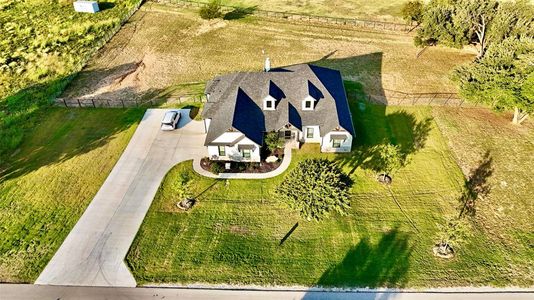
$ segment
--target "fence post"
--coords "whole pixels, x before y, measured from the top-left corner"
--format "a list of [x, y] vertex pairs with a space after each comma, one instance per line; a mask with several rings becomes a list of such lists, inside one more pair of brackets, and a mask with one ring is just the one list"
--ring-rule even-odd
[[68, 106], [66, 102], [65, 98], [63, 98], [63, 101], [65, 105], [65, 107], [69, 107]]
[[94, 100], [95, 99], [91, 99], [92, 103], [94, 108], [96, 108]]
[[80, 108], [82, 107], [79, 99], [77, 99], [78, 104]]
[[124, 100], [122, 99], [121, 98], [122, 107], [125, 108]]

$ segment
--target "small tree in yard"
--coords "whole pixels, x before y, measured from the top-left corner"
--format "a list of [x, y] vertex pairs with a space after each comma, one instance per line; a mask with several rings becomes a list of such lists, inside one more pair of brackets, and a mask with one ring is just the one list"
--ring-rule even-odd
[[398, 145], [387, 144], [378, 145], [375, 150], [377, 157], [374, 168], [381, 173], [378, 178], [383, 182], [388, 183], [391, 178], [391, 174], [403, 166], [403, 158], [400, 149]]
[[404, 4], [401, 10], [401, 14], [404, 20], [409, 23], [416, 22], [416, 24], [420, 24], [422, 20], [423, 14], [423, 3], [417, 0], [418, 1], [409, 1]]
[[220, 0], [212, 0], [201, 8], [199, 13], [201, 18], [204, 19], [210, 19], [221, 18], [223, 15], [221, 9], [221, 4]]
[[267, 149], [271, 152], [275, 151], [277, 149], [284, 147], [284, 140], [280, 138], [278, 132], [270, 132], [266, 134], [265, 138], [265, 142]]
[[276, 198], [286, 203], [292, 208], [298, 211], [301, 217], [307, 220], [314, 220], [318, 221], [328, 216], [333, 212], [345, 215], [350, 207], [349, 194], [349, 185], [345, 175], [335, 163], [326, 159], [306, 159], [298, 164], [284, 179], [275, 189], [274, 193]]
[[465, 219], [457, 218], [451, 215], [447, 217], [444, 224], [437, 224], [439, 230], [437, 235], [438, 243], [434, 249], [434, 252], [438, 255], [444, 257], [449, 257], [453, 255], [455, 251], [457, 251], [460, 246], [471, 234], [469, 230], [469, 224]]

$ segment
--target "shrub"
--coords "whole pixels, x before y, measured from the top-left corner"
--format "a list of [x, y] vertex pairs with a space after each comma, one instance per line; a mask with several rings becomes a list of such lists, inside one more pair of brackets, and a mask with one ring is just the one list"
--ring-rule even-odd
[[349, 192], [349, 186], [350, 182], [346, 176], [334, 162], [326, 159], [306, 159], [298, 164], [284, 179], [275, 189], [274, 193], [276, 198], [286, 203], [292, 208], [298, 211], [302, 217], [308, 220], [314, 220], [318, 221], [335, 211], [344, 216], [350, 207]]
[[212, 164], [210, 166], [210, 171], [215, 174], [218, 174], [224, 172], [225, 169], [223, 163], [219, 162], [212, 162]]
[[409, 23], [415, 22], [420, 25], [423, 15], [423, 3], [417, 0], [418, 1], [409, 1], [405, 3], [404, 4], [401, 10], [401, 14], [404, 20]]
[[282, 148], [284, 145], [284, 140], [280, 138], [278, 132], [270, 132], [265, 135], [265, 144], [267, 148], [270, 152], [272, 152], [277, 149]]
[[221, 18], [223, 15], [221, 9], [221, 5], [220, 0], [213, 0], [201, 8], [199, 14], [202, 19], [210, 19]]

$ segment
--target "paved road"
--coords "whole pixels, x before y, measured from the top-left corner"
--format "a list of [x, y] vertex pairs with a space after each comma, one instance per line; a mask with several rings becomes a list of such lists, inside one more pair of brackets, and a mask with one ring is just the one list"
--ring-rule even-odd
[[313, 300], [317, 299], [356, 300], [494, 300], [522, 300], [533, 299], [534, 294], [523, 292], [491, 292], [461, 293], [441, 292], [427, 293], [369, 292], [317, 292], [295, 291], [255, 291], [251, 290], [245, 291], [206, 289], [143, 288], [120, 288], [98, 287], [72, 287], [54, 286], [20, 285], [0, 285], [0, 300], [23, 300], [32, 299], [55, 300], [59, 299], [64, 300], [74, 299], [78, 300], [109, 299], [119, 300], [124, 299], [159, 299], [172, 300], [176, 299], [185, 300], [214, 299], [226, 300], [255, 299], [296, 299]]
[[181, 161], [205, 156], [204, 139], [204, 127], [202, 122], [189, 119], [189, 110], [184, 110], [176, 131], [164, 132], [159, 129], [161, 120], [166, 110], [160, 109], [148, 109], [126, 149], [100, 189], [82, 216], [36, 281], [37, 284], [54, 285], [103, 286], [114, 286], [135, 287], [136, 282], [124, 262], [125, 256], [147, 212], [163, 178], [170, 168]]

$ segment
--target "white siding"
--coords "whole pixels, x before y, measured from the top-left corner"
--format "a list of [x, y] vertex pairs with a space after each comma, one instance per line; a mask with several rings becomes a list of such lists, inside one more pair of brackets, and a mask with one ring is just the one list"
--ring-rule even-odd
[[[320, 133], [319, 126], [303, 126], [300, 142], [311, 143], [320, 143], [321, 141], [321, 137]], [[311, 138], [307, 138], [307, 128], [313, 128], [313, 137]]]
[[[345, 131], [333, 131], [328, 133], [322, 138], [321, 147], [321, 152], [349, 152], [351, 151], [352, 141], [352, 135]], [[347, 139], [342, 143], [340, 148], [333, 148], [333, 142], [331, 139], [331, 134], [340, 135], [342, 134], [347, 136]]]
[[[275, 110], [276, 108], [276, 99], [269, 95], [269, 96], [266, 97], [263, 102], [263, 110]], [[267, 101], [270, 101], [272, 104], [271, 108], [267, 108]]]
[[[218, 146], [208, 146], [208, 156], [210, 159], [219, 160], [237, 161], [248, 162], [260, 162], [260, 146], [255, 143], [248, 138], [244, 138], [235, 145], [233, 146], [225, 146], [225, 156], [219, 156]], [[254, 149], [251, 150], [251, 155], [250, 159], [244, 159], [241, 153], [238, 148], [239, 145], [254, 145]]]
[[205, 132], [207, 133], [209, 129], [209, 127], [211, 123], [211, 119], [209, 118], [205, 119], [204, 118]]

